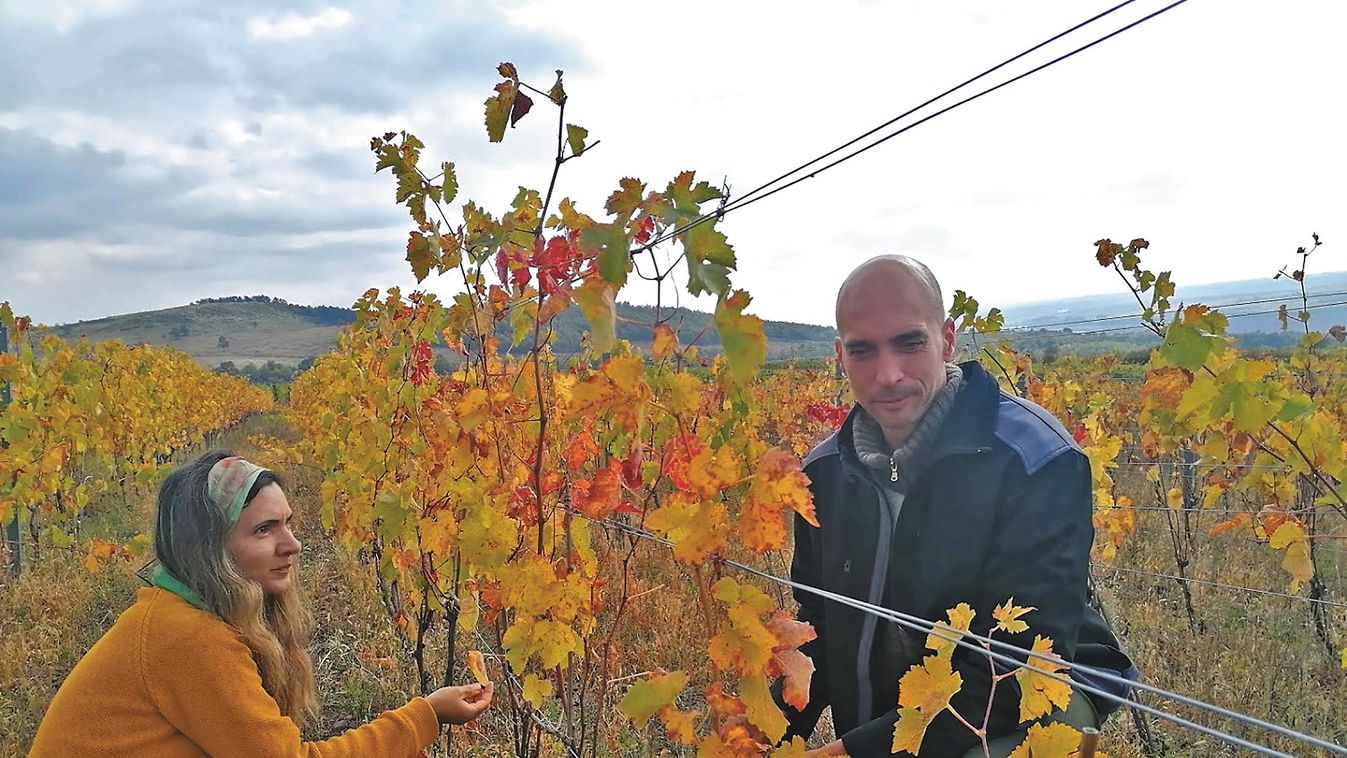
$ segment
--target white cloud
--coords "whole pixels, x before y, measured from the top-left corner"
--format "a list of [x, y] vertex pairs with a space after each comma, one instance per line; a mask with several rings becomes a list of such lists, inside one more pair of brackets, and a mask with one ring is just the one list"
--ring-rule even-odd
[[249, 21], [248, 28], [249, 36], [254, 39], [282, 41], [311, 37], [319, 32], [342, 28], [353, 20], [353, 16], [348, 10], [337, 8], [328, 8], [315, 15], [306, 16], [290, 13], [278, 17], [268, 18], [255, 18]]
[[31, 23], [41, 23], [49, 25], [57, 31], [64, 33], [87, 19], [110, 16], [124, 12], [134, 5], [134, 0], [7, 0], [0, 9], [4, 14]]
[[[0, 126], [62, 147], [55, 167], [27, 160], [50, 202], [35, 205], [31, 186], [0, 181], [0, 219], [43, 219], [21, 235], [0, 222], [0, 260], [17, 258], [16, 277], [37, 271], [52, 286], [24, 288], [33, 316], [58, 319], [155, 307], [151, 294], [180, 303], [196, 292], [164, 292], [184, 280], [129, 263], [117, 275], [141, 277], [135, 287], [109, 288], [69, 267], [62, 272], [15, 254], [28, 247], [95, 264], [105, 278], [116, 259], [73, 254], [102, 244], [196, 253], [178, 265], [208, 267], [211, 257], [303, 259], [322, 276], [268, 270], [267, 294], [345, 304], [367, 286], [387, 286], [401, 270], [408, 223], [387, 173], [374, 175], [368, 137], [406, 128], [428, 144], [423, 161], [456, 161], [463, 199], [499, 212], [521, 184], [543, 190], [550, 175], [557, 110], [542, 99], [501, 145], [486, 144], [481, 113], [498, 61], [513, 60], [528, 83], [548, 88], [554, 68], [566, 69], [566, 120], [586, 127], [602, 147], [563, 168], [557, 193], [594, 215], [622, 176], [637, 176], [656, 189], [685, 168], [716, 184], [726, 175], [737, 195], [1109, 4], [1050, 0], [1024, 7], [995, 0], [923, 5], [853, 1], [773, 6], [687, 0], [681, 13], [621, 0], [514, 0], [505, 4], [434, 0], [393, 7], [369, 3], [295, 11], [258, 4], [185, 3], [171, 14], [115, 2], [0, 0], [0, 94]], [[1332, 0], [1286, 4], [1270, 15], [1254, 0], [1186, 4], [1118, 38], [940, 118], [792, 189], [726, 217], [723, 227], [740, 258], [734, 283], [754, 293], [753, 313], [769, 318], [828, 323], [832, 292], [851, 267], [877, 252], [904, 252], [926, 259], [949, 292], [963, 288], [988, 306], [1117, 290], [1119, 284], [1094, 264], [1091, 241], [1146, 236], [1154, 243], [1148, 261], [1183, 284], [1270, 275], [1312, 230], [1334, 245], [1342, 238], [1347, 158], [1339, 133], [1347, 105], [1347, 48], [1335, 40], [1346, 6]], [[653, 302], [653, 287], [633, 281], [622, 298]], [[1325, 247], [1323, 268], [1347, 268], [1333, 247]], [[423, 286], [444, 294], [454, 284], [446, 277]], [[1039, 62], [1069, 49], [1061, 45], [1034, 57]]]

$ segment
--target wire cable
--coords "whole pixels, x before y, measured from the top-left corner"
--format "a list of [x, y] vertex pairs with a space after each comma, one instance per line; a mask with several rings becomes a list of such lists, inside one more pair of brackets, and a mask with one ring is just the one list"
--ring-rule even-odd
[[1327, 607], [1347, 609], [1347, 603], [1296, 595], [1217, 582], [1152, 572], [1124, 567], [1095, 561], [1091, 561], [1091, 565], [1097, 566], [1116, 571], [1162, 579], [1184, 582], [1259, 595], [1272, 596], [1319, 604]]
[[[1030, 658], [1060, 663], [1060, 659], [998, 640], [955, 629], [943, 623], [931, 621], [783, 578], [730, 559], [718, 559], [719, 563], [756, 575], [766, 580], [826, 599], [835, 601], [916, 630], [931, 633], [966, 648], [1012, 666], [1024, 667], [1082, 690], [1144, 711], [1202, 733], [1266, 755], [1283, 756], [1287, 754], [1199, 724], [1094, 687], [1048, 672], [1016, 659], [974, 645], [961, 638], [944, 635], [958, 635]], [[1343, 755], [1347, 755], [1347, 748], [1282, 726], [1138, 681], [1133, 681], [1101, 669], [1087, 667], [1092, 677], [1144, 691], [1230, 719]], [[639, 528], [603, 519], [592, 519], [572, 509], [572, 514], [602, 526], [616, 529], [637, 537], [672, 547], [672, 542]]]
[[[1002, 328], [999, 333], [1021, 331], [1043, 330], [1058, 327], [1066, 327], [1111, 321], [1139, 318], [1140, 314], [1131, 311], [1131, 313], [1041, 324], [1032, 324], [1014, 325]], [[1299, 300], [1301, 295], [1289, 295], [1280, 297], [1212, 304], [1203, 304], [1212, 309], [1238, 307], [1290, 300]], [[1324, 297], [1336, 297], [1347, 296], [1347, 290], [1306, 295], [1310, 299]], [[966, 331], [982, 334], [994, 334], [999, 332], [984, 332], [971, 328]], [[1315, 304], [1310, 304], [1314, 307], [1320, 307]]]
[[[1040, 335], [1045, 339], [1064, 339], [1124, 331], [1139, 330], [1148, 330], [1147, 326], [1137, 325], [1115, 327], [1058, 334]], [[1232, 314], [1222, 313], [1229, 319], [1278, 313], [1280, 309], [1275, 309]], [[1315, 304], [1315, 308], [1326, 308], [1347, 305], [1347, 301], [1335, 301], [1337, 302]], [[1032, 334], [1031, 338], [1041, 336]], [[1151, 336], [1156, 336], [1151, 331]]]
[[815, 158], [800, 165], [762, 184], [737, 198], [734, 203], [743, 202], [775, 184], [804, 170], [871, 136], [923, 108], [1066, 36], [1127, 6], [1136, 0], [1126, 0], [1081, 22], [962, 82], [936, 95], [871, 129]]
[[633, 256], [651, 249], [658, 244], [673, 238], [712, 219], [718, 219], [731, 212], [756, 203], [852, 159], [902, 134], [952, 110], [1012, 84], [1067, 59], [1134, 28], [1188, 1], [1175, 1], [1091, 42], [1074, 49], [1007, 80], [958, 101], [878, 139], [843, 156], [775, 188], [747, 199], [726, 203], [712, 212], [705, 214], [660, 235], [630, 252]]

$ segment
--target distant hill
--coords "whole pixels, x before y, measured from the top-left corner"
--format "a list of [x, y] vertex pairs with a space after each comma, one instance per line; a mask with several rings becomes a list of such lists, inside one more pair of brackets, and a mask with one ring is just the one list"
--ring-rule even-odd
[[[51, 327], [54, 333], [66, 339], [119, 340], [129, 344], [168, 346], [185, 351], [210, 368], [229, 361], [240, 368], [249, 363], [259, 365], [272, 361], [294, 367], [307, 358], [319, 356], [334, 348], [339, 330], [354, 320], [353, 310], [328, 306], [304, 306], [261, 295], [204, 300], [178, 307], [108, 317]], [[833, 327], [784, 322], [764, 322], [771, 360], [824, 357], [832, 353]], [[696, 343], [703, 354], [715, 353], [721, 345], [708, 313], [676, 308], [670, 322], [684, 345], [705, 329]], [[618, 303], [617, 336], [641, 347], [650, 341], [654, 307]], [[561, 354], [579, 352], [581, 336], [590, 327], [578, 309], [572, 308], [554, 319], [554, 349]], [[511, 342], [508, 325], [502, 325], [497, 335], [506, 346]]]
[[[1293, 314], [1301, 308], [1299, 288], [1293, 280], [1268, 278], [1189, 286], [1180, 284], [1173, 299], [1173, 304], [1198, 302], [1218, 307], [1231, 318], [1230, 331], [1234, 333], [1277, 332], [1281, 328], [1274, 313], [1283, 302]], [[1136, 319], [1089, 322], [1094, 319], [1139, 312], [1139, 307], [1131, 294], [1123, 290], [1117, 294], [1058, 299], [1002, 307], [1008, 327], [1043, 325], [1047, 328], [1070, 328], [1074, 331], [1092, 330], [1133, 325]], [[1332, 324], [1347, 323], [1347, 272], [1311, 273], [1307, 289], [1311, 297], [1312, 325], [1325, 329]]]
[[[1081, 353], [1124, 352], [1152, 349], [1159, 341], [1148, 332], [1138, 327], [1140, 306], [1126, 290], [1116, 294], [1059, 299], [1002, 307], [1014, 347], [1034, 353], [1046, 350]], [[1303, 327], [1293, 320], [1284, 332], [1275, 312], [1284, 303], [1291, 315], [1302, 309], [1299, 287], [1293, 280], [1270, 278], [1178, 287], [1171, 304], [1176, 308], [1181, 304], [1201, 303], [1217, 308], [1231, 319], [1229, 329], [1241, 349], [1288, 348], [1303, 334]], [[1307, 287], [1312, 328], [1325, 333], [1334, 324], [1347, 324], [1347, 272], [1311, 273]]]
[[[131, 344], [149, 343], [183, 350], [211, 368], [227, 361], [242, 369], [248, 362], [260, 366], [270, 360], [291, 367], [332, 350], [340, 329], [355, 319], [350, 309], [327, 306], [304, 306], [261, 295], [210, 299], [167, 309], [120, 315], [52, 327], [55, 333], [66, 338], [115, 339]], [[1123, 314], [1135, 314], [1139, 307], [1127, 292], [1118, 294], [1051, 300], [1003, 307], [1007, 327], [1034, 331], [1011, 333], [1016, 347], [1035, 352], [1054, 346], [1064, 352], [1098, 352], [1143, 349], [1153, 346], [1157, 340], [1144, 331], [1123, 329], [1137, 325], [1136, 317], [1108, 319]], [[1296, 329], [1281, 333], [1275, 312], [1283, 302], [1293, 314], [1301, 308], [1298, 289], [1292, 281], [1264, 279], [1179, 287], [1173, 304], [1199, 302], [1220, 307], [1231, 319], [1231, 329], [1243, 347], [1281, 347], [1295, 340]], [[769, 360], [812, 359], [832, 355], [833, 327], [768, 320], [763, 327], [769, 342]], [[1312, 274], [1310, 288], [1311, 326], [1324, 331], [1333, 324], [1347, 324], [1347, 272]], [[705, 355], [717, 351], [720, 343], [709, 313], [676, 308], [671, 321], [684, 345], [701, 333], [696, 343]], [[617, 335], [640, 347], [648, 345], [654, 308], [618, 303]], [[578, 309], [573, 308], [554, 319], [554, 349], [561, 355], [578, 352], [582, 334], [590, 327]], [[508, 325], [502, 324], [497, 334], [506, 346], [512, 341]]]

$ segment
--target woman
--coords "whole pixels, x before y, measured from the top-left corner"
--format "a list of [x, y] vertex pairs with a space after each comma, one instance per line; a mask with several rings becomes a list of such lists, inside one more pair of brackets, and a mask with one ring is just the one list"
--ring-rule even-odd
[[294, 584], [295, 562], [302, 548], [290, 528], [292, 513], [276, 475], [239, 457], [210, 453], [170, 473], [159, 491], [154, 541], [159, 564], [151, 587], [139, 590], [136, 601], [77, 665], [56, 694], [38, 730], [29, 758], [84, 756], [136, 756], [140, 758], [294, 756], [413, 756], [434, 741], [442, 724], [463, 724], [477, 717], [491, 703], [492, 685], [447, 686], [337, 737], [318, 742], [301, 742], [300, 729], [316, 719], [315, 678], [306, 646], [311, 624]]

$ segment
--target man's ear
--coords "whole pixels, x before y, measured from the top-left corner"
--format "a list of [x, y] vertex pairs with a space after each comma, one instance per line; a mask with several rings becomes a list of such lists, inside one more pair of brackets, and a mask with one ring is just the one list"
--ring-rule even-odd
[[943, 352], [942, 357], [945, 362], [951, 361], [954, 355], [957, 341], [954, 319], [946, 319], [942, 329], [943, 347]]

